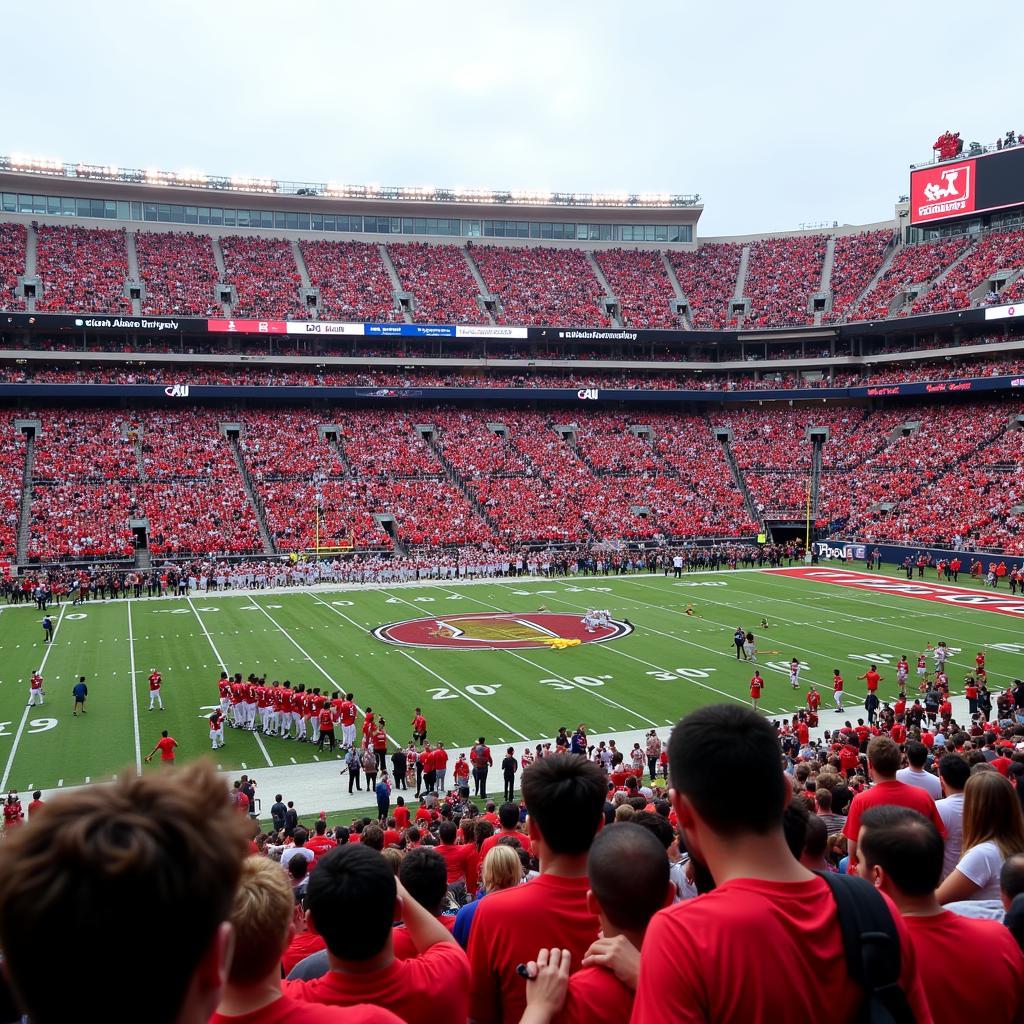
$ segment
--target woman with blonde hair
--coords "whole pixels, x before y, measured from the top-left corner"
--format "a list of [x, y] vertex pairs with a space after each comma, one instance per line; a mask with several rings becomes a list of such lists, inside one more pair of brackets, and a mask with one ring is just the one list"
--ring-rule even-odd
[[970, 775], [964, 789], [962, 847], [963, 852], [956, 867], [939, 886], [935, 897], [943, 904], [964, 900], [998, 900], [1000, 896], [999, 877], [1003, 862], [1013, 854], [1024, 853], [1024, 814], [1012, 784], [997, 771], [983, 771]]
[[464, 950], [468, 947], [471, 926], [476, 910], [480, 903], [489, 893], [514, 887], [521, 883], [523, 876], [522, 862], [517, 851], [510, 845], [496, 845], [489, 850], [484, 859], [481, 874], [484, 892], [480, 897], [467, 904], [458, 911], [452, 931], [456, 939]]

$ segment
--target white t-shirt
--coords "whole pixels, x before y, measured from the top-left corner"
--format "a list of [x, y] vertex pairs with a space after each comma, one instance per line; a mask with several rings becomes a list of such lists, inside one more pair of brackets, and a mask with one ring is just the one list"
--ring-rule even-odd
[[948, 876], [957, 865], [962, 851], [962, 823], [964, 798], [963, 793], [956, 793], [936, 801], [936, 808], [945, 826], [946, 832], [942, 878]]
[[942, 798], [941, 782], [938, 777], [922, 770], [918, 770], [909, 767], [898, 770], [895, 778], [899, 781], [922, 789], [930, 795], [935, 802]]
[[291, 859], [295, 857], [304, 857], [308, 862], [312, 862], [315, 857], [314, 851], [304, 847], [296, 847], [294, 846], [284, 850], [281, 856], [281, 866], [286, 868]]
[[956, 868], [979, 887], [979, 891], [974, 895], [974, 900], [1000, 899], [999, 877], [1004, 859], [996, 844], [990, 840], [978, 844], [964, 853]]

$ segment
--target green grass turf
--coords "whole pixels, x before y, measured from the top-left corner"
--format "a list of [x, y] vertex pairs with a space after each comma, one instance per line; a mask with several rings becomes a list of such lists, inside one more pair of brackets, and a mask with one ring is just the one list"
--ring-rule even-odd
[[[552, 736], [559, 726], [585, 722], [593, 735], [672, 724], [685, 712], [708, 702], [746, 699], [750, 667], [736, 661], [730, 636], [738, 623], [754, 631], [767, 684], [761, 708], [776, 715], [797, 705], [785, 673], [793, 655], [805, 662], [802, 679], [828, 689], [833, 667], [840, 667], [847, 681], [848, 704], [854, 711], [863, 697], [863, 684], [854, 681], [872, 659], [880, 662], [883, 695], [894, 694], [895, 658], [916, 653], [941, 639], [964, 652], [951, 661], [950, 679], [955, 689], [980, 648], [986, 647], [991, 688], [1001, 687], [1020, 672], [1019, 624], [1008, 616], [755, 572], [724, 572], [673, 579], [657, 576], [563, 580], [502, 580], [466, 586], [444, 584], [329, 593], [241, 596], [218, 594], [182, 600], [95, 603], [52, 610], [58, 626], [53, 649], [43, 648], [39, 613], [27, 608], [5, 607], [0, 616], [0, 788], [49, 789], [95, 781], [137, 766], [166, 728], [179, 742], [179, 760], [209, 755], [207, 712], [217, 701], [216, 681], [223, 661], [228, 671], [257, 672], [330, 691], [343, 686], [387, 718], [389, 734], [406, 743], [414, 706], [424, 707], [431, 740], [466, 747], [482, 733], [494, 749]], [[622, 640], [558, 649], [452, 651], [390, 646], [369, 634], [377, 625], [444, 612], [536, 611], [543, 603], [553, 612], [581, 613], [589, 606], [605, 607], [637, 628]], [[227, 745], [215, 759], [226, 771], [331, 759], [311, 746], [227, 730]], [[45, 659], [46, 706], [25, 710], [29, 676]], [[148, 711], [147, 675], [154, 666], [163, 673], [166, 712]], [[71, 686], [79, 674], [88, 677], [87, 716], [72, 718]], [[691, 602], [700, 618], [682, 614]], [[769, 630], [758, 629], [762, 615], [769, 619]]]

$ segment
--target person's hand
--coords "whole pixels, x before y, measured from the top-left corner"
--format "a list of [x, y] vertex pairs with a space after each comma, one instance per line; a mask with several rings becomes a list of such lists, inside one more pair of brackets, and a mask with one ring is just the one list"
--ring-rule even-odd
[[600, 938], [589, 947], [581, 963], [581, 967], [602, 966], [612, 971], [621, 982], [634, 991], [637, 987], [640, 964], [640, 951], [621, 934], [612, 938]]
[[151, 756], [153, 755], [148, 755], [150, 756], [146, 756], [144, 760], [148, 763], [149, 762], [151, 761]]
[[524, 1018], [532, 1022], [546, 1021], [560, 1011], [565, 1001], [570, 973], [571, 955], [570, 950], [554, 948], [539, 950], [536, 961], [531, 961], [526, 965], [529, 978], [526, 988], [527, 1012]]

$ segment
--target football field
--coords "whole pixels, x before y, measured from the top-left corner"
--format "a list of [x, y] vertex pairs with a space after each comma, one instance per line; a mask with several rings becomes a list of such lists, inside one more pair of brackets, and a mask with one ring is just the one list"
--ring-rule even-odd
[[[696, 573], [677, 580], [659, 575], [541, 579], [531, 578], [244, 594], [218, 593], [179, 599], [98, 602], [50, 608], [56, 630], [53, 645], [43, 645], [41, 613], [27, 606], [0, 609], [0, 790], [53, 790], [108, 778], [119, 771], [159, 771], [143, 761], [165, 728], [178, 740], [180, 761], [211, 754], [207, 716], [218, 700], [216, 681], [222, 668], [321, 688], [321, 692], [353, 691], [357, 704], [383, 715], [394, 741], [408, 743], [414, 707], [423, 707], [431, 740], [465, 748], [483, 734], [494, 751], [552, 739], [559, 727], [586, 723], [590, 736], [665, 728], [693, 707], [713, 701], [747, 701], [752, 666], [737, 661], [731, 635], [738, 624], [754, 633], [766, 687], [760, 708], [774, 717], [795, 709], [812, 681], [823, 690], [822, 725], [830, 726], [832, 668], [846, 678], [847, 705], [855, 717], [865, 692], [857, 678], [875, 661], [883, 675], [882, 698], [895, 695], [895, 662], [902, 653], [910, 658], [912, 686], [916, 654], [943, 639], [954, 651], [948, 674], [957, 693], [979, 650], [984, 650], [993, 694], [1022, 672], [1024, 601], [962, 581], [961, 588], [937, 587], [933, 571], [907, 593], [904, 579], [825, 566], [790, 570]], [[229, 729], [214, 761], [226, 771], [321, 764], [336, 779], [338, 758], [307, 744]], [[579, 621], [588, 608], [609, 609], [614, 623], [589, 633]], [[29, 675], [39, 668], [45, 680], [45, 706], [27, 707]], [[160, 670], [166, 711], [149, 711], [148, 674]], [[89, 687], [87, 714], [73, 718], [71, 688], [80, 675]], [[789, 660], [796, 656], [803, 664], [798, 695], [788, 685]]]

